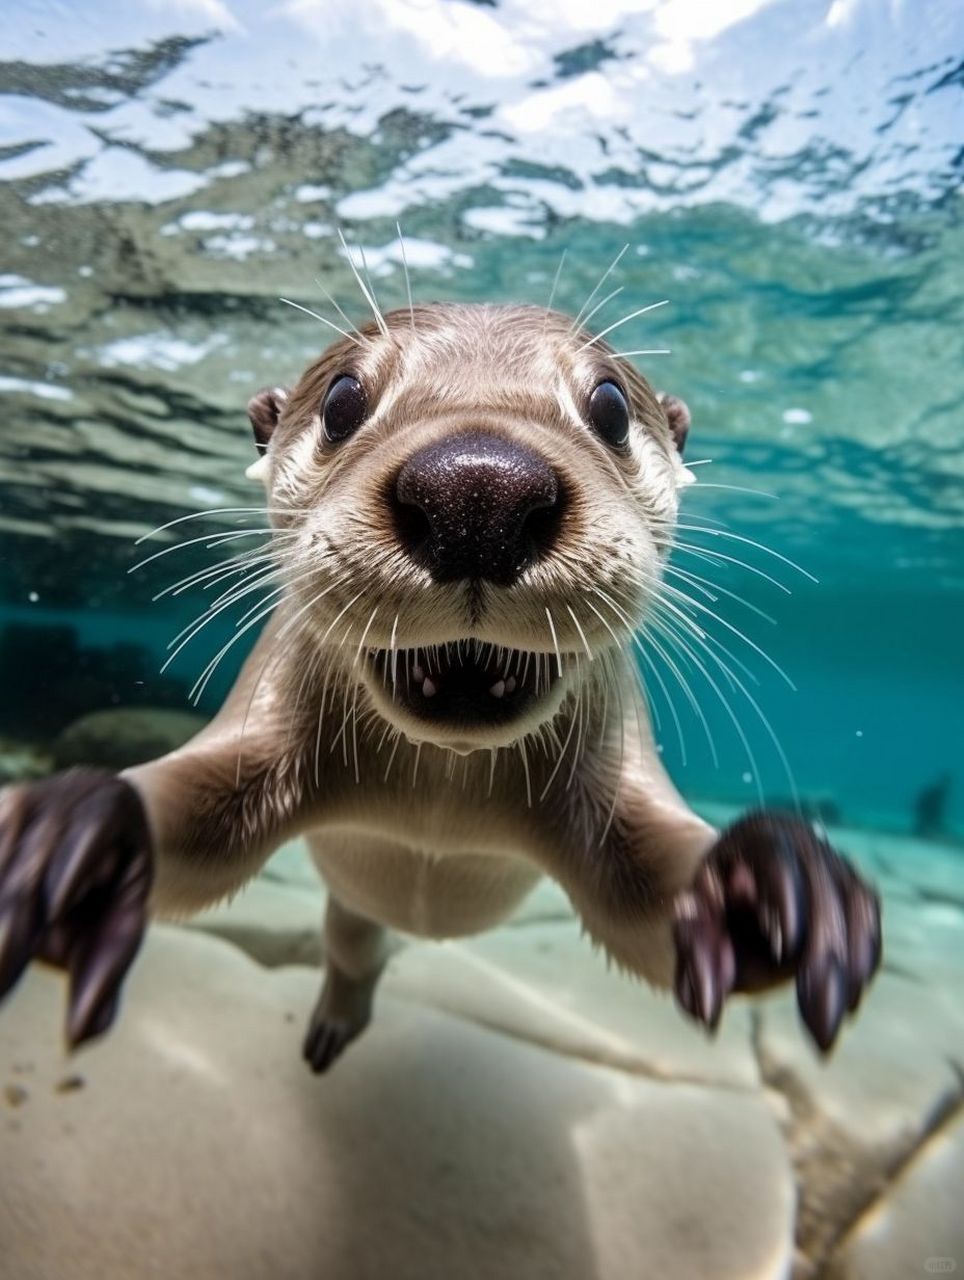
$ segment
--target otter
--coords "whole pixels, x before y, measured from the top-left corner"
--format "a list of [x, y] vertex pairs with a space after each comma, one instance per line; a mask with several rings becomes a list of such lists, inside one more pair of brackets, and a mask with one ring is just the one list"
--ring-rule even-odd
[[853, 867], [799, 816], [760, 809], [719, 833], [690, 810], [663, 769], [639, 692], [630, 641], [660, 600], [681, 490], [691, 477], [682, 461], [690, 415], [682, 399], [656, 394], [642, 374], [601, 339], [558, 311], [526, 306], [433, 304], [394, 311], [335, 339], [290, 391], [268, 387], [249, 406], [282, 586], [277, 607], [220, 712], [187, 746], [117, 775], [85, 767], [4, 790], [0, 803], [0, 997], [9, 992], [33, 957], [60, 965], [69, 975], [66, 1035], [71, 1048], [107, 1030], [151, 913], [181, 916], [222, 900], [248, 881], [282, 842], [304, 835], [327, 888], [323, 986], [303, 1046], [313, 1069], [324, 1071], [368, 1023], [390, 929], [435, 938], [472, 934], [505, 919], [545, 874], [562, 885], [590, 937], [624, 970], [673, 991], [684, 1013], [715, 1030], [727, 997], [794, 979], [801, 1018], [818, 1048], [826, 1053], [878, 967], [881, 951], [879, 900]]

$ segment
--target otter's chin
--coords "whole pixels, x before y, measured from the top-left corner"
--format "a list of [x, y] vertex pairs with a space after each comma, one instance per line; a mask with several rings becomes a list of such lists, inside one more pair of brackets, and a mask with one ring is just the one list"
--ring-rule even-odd
[[413, 740], [432, 742], [460, 753], [508, 744], [525, 735], [556, 713], [563, 699], [565, 678], [554, 655], [510, 648], [468, 639], [430, 646], [393, 650], [377, 649], [368, 652], [367, 682], [381, 713]]

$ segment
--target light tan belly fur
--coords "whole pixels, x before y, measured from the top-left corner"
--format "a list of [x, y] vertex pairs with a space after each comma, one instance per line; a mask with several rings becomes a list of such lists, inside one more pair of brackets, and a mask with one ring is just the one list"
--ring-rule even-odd
[[401, 931], [434, 938], [452, 937], [480, 932], [502, 921], [521, 902], [541, 876], [533, 866], [509, 855], [462, 853], [442, 855], [427, 853], [367, 834], [329, 830], [307, 838], [312, 857], [327, 886], [345, 907], [370, 919]]

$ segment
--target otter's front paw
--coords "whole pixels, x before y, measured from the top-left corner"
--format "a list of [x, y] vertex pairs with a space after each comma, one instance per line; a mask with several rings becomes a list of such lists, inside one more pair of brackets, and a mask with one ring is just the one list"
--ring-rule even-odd
[[37, 783], [14, 786], [0, 792], [0, 1000], [13, 987], [32, 958], [42, 958], [69, 972], [67, 1039], [72, 1048], [106, 1030], [115, 1016], [122, 981], [139, 947], [147, 921], [147, 903], [152, 881], [152, 859], [148, 827], [141, 800], [130, 784], [102, 770], [77, 769]]
[[675, 992], [680, 1003], [691, 1016], [715, 1029], [726, 997], [731, 991], [758, 991], [794, 976], [801, 1016], [821, 1051], [831, 1048], [845, 1013], [854, 1011], [880, 960], [881, 947], [879, 898], [854, 869], [804, 822], [788, 816], [763, 812], [746, 816], [725, 831], [707, 855], [690, 888], [678, 895], [673, 907], [676, 950]]

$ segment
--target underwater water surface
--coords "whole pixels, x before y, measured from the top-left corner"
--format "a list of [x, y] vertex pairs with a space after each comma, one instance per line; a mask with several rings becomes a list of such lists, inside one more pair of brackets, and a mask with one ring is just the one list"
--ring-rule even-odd
[[[744, 0], [734, 5], [576, 0], [535, 10], [520, 1], [346, 4], [223, 2], [68, 5], [11, 0], [0, 45], [0, 400], [0, 734], [11, 744], [44, 744], [84, 711], [120, 703], [188, 707], [192, 685], [237, 629], [238, 610], [215, 619], [159, 674], [171, 641], [211, 599], [198, 590], [153, 597], [222, 553], [198, 535], [245, 528], [246, 515], [228, 512], [181, 524], [137, 547], [141, 535], [191, 512], [256, 505], [245, 402], [264, 383], [291, 383], [327, 340], [324, 326], [278, 301], [283, 296], [336, 319], [325, 290], [356, 320], [366, 311], [336, 231], [362, 249], [382, 307], [405, 304], [400, 222], [416, 299], [547, 301], [560, 264], [554, 304], [575, 313], [626, 245], [601, 294], [621, 290], [592, 320], [599, 329], [663, 297], [669, 304], [618, 329], [619, 349], [670, 347], [673, 355], [638, 361], [655, 386], [684, 396], [694, 414], [688, 452], [699, 482], [687, 493], [676, 559], [706, 630], [734, 675], [687, 669], [708, 733], [655, 648], [648, 680], [662, 749], [687, 797], [741, 803], [800, 797], [834, 817], [903, 831], [923, 820], [964, 831], [961, 651], [964, 622], [964, 321], [960, 200], [964, 18], [953, 4]], [[230, 649], [200, 699], [204, 712], [217, 706], [253, 632]], [[131, 573], [133, 564], [176, 540], [196, 540]]]
[[[322, 980], [318, 930], [325, 894], [301, 840], [285, 845], [237, 897], [176, 925], [152, 922], [108, 1035], [64, 1057], [64, 975], [30, 964], [0, 1008], [0, 1280], [125, 1280], [144, 1275], [250, 1280], [471, 1280], [475, 1277], [582, 1280], [902, 1280], [964, 1269], [964, 236], [964, 9], [959, 0], [3, 0], [0, 40], [0, 784], [78, 762], [122, 766], [184, 740], [222, 701], [260, 625], [261, 594], [204, 613], [233, 580], [197, 576], [266, 536], [246, 401], [259, 387], [293, 383], [332, 332], [370, 316], [351, 264], [364, 268], [382, 308], [406, 306], [406, 262], [416, 300], [511, 301], [589, 309], [620, 351], [671, 350], [634, 359], [653, 384], [690, 404], [692, 472], [668, 579], [706, 639], [687, 653], [652, 626], [639, 633], [639, 656], [660, 747], [679, 789], [720, 830], [753, 804], [802, 805], [880, 894], [884, 942], [879, 972], [829, 1054], [819, 1053], [801, 1020], [795, 983], [727, 1004], [712, 1037], [668, 995], [605, 964], [559, 885], [545, 878], [509, 919], [480, 936], [394, 942], [369, 1027], [322, 1079], [301, 1058]], [[7, 981], [38, 917], [0, 905], [0, 976]], [[5, 885], [25, 895], [36, 885], [33, 828]], [[839, 995], [842, 970], [831, 955], [823, 975], [827, 1000]]]

